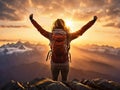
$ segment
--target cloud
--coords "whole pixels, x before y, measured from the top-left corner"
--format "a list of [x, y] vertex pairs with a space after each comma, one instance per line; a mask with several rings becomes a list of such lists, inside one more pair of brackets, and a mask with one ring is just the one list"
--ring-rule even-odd
[[15, 42], [16, 40], [4, 39], [0, 39], [0, 42]]
[[25, 8], [26, 7], [28, 6], [27, 2], [29, 1], [27, 0], [11, 0], [13, 1], [7, 0], [0, 0], [0, 19], [3, 20], [22, 20], [25, 14], [26, 13]]
[[115, 23], [117, 22], [113, 22], [103, 25], [105, 27], [111, 27], [120, 28], [120, 22]]
[[109, 10], [107, 13], [107, 14], [115, 16], [120, 15], [120, 7], [119, 9], [120, 4], [120, 0], [111, 0], [111, 4], [108, 6], [108, 10]]
[[52, 18], [57, 16], [58, 17], [61, 15], [59, 14], [63, 14], [67, 11], [65, 11], [65, 7], [63, 5], [63, 0], [58, 1], [56, 0], [31, 0], [33, 4], [33, 8], [34, 7], [38, 10], [36, 11], [43, 15], [47, 15], [52, 17]]
[[52, 1], [53, 1], [55, 0], [50, 1], [52, 0], [31, 0], [31, 1], [33, 4], [39, 6], [37, 5], [49, 6], [50, 5]]
[[[84, 20], [85, 18], [85, 21], [87, 16], [87, 19], [92, 17], [90, 16], [93, 16], [94, 12], [92, 11], [83, 11], [86, 9], [81, 8], [83, 7], [79, 5], [82, 3], [84, 3], [78, 0], [70, 0], [72, 1], [66, 0], [59, 0], [61, 1], [55, 0], [50, 1], [52, 0], [31, 0], [33, 4], [33, 6], [37, 8], [37, 11], [41, 13], [42, 14], [46, 15], [50, 15], [52, 17], [56, 17], [54, 18], [59, 17], [62, 15], [64, 16], [62, 17], [70, 17], [76, 20]], [[85, 1], [84, 4], [86, 3]]]
[[[83, 13], [82, 12], [79, 12], [74, 16], [78, 19], [81, 19], [81, 21], [83, 17], [84, 20], [85, 18], [88, 19], [93, 16], [96, 15], [98, 16], [99, 21], [107, 23], [106, 24], [102, 26], [108, 27], [111, 27], [120, 28], [120, 19], [119, 21], [120, 17], [120, 7], [119, 9], [120, 4], [120, 0], [88, 0], [85, 5], [87, 7], [83, 9], [85, 9], [85, 11]], [[85, 0], [81, 0], [83, 1], [84, 4], [85, 2]], [[82, 15], [81, 17], [81, 13], [83, 14]], [[91, 9], [86, 9], [89, 8]]]
[[101, 46], [97, 45], [87, 45], [87, 49], [85, 45], [84, 49], [85, 49], [92, 52], [100, 53], [106, 55], [111, 55], [108, 57], [113, 56], [111, 57], [115, 56], [119, 56], [120, 52], [120, 48], [116, 48], [112, 46], [104, 45]]
[[28, 26], [24, 25], [19, 25], [21, 26], [16, 25], [18, 26], [12, 25], [0, 25], [0, 28], [28, 28]]
[[112, 26], [113, 27], [119, 27], [119, 25], [107, 25], [107, 23], [109, 23], [111, 21], [118, 23], [120, 21], [116, 20], [120, 18], [120, 7], [119, 9], [120, 4], [120, 0], [69, 0], [49, 0], [11, 0], [13, 1], [5, 0], [0, 0], [0, 20], [23, 20], [27, 14], [30, 14], [30, 11], [31, 13], [34, 8], [35, 12], [35, 13], [39, 13], [42, 16], [46, 15], [52, 18], [58, 18], [62, 16], [64, 19], [65, 17], [69, 18], [69, 17], [73, 19], [73, 20], [80, 21], [84, 21], [89, 20], [95, 15], [97, 15], [100, 22], [106, 22], [106, 27]]

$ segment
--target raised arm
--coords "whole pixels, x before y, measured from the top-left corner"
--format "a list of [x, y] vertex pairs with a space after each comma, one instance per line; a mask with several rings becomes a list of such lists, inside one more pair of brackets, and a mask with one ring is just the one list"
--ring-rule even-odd
[[30, 20], [35, 28], [45, 37], [49, 39], [50, 37], [50, 35], [51, 33], [43, 29], [33, 18], [33, 14], [32, 13], [29, 17]]
[[90, 21], [79, 30], [75, 32], [71, 33], [71, 40], [75, 39], [76, 38], [81, 35], [94, 24], [97, 19], [97, 16], [94, 16], [93, 20]]

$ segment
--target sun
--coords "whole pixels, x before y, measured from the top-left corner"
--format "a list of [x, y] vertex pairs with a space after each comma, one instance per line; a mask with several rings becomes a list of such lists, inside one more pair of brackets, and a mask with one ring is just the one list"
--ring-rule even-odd
[[71, 28], [73, 24], [71, 20], [65, 20], [66, 26], [70, 28]]
[[65, 22], [66, 25], [70, 30], [72, 33], [74, 29], [74, 24], [72, 20], [66, 19]]

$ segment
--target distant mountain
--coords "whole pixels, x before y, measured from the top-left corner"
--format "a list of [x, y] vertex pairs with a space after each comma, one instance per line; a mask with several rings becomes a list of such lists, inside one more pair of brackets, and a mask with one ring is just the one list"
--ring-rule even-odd
[[120, 48], [115, 48], [112, 46], [104, 45], [98, 46], [100, 45], [86, 45], [81, 48], [83, 49], [94, 52], [105, 53], [106, 54], [118, 56], [120, 57]]
[[1, 46], [0, 49], [0, 70], [8, 68], [12, 66], [14, 66], [26, 63], [30, 63], [36, 61], [40, 62], [40, 59], [44, 58], [46, 54], [42, 54], [46, 52], [46, 46], [44, 45], [36, 44], [38, 45], [34, 44], [30, 44], [29, 42], [22, 43], [24, 42], [19, 41], [15, 43], [11, 43], [11, 44], [9, 43]]
[[32, 50], [31, 48], [27, 48], [22, 42], [18, 41], [17, 43], [13, 44], [14, 43], [9, 44], [9, 43], [1, 46], [0, 49], [0, 55], [11, 54], [17, 53], [21, 53]]

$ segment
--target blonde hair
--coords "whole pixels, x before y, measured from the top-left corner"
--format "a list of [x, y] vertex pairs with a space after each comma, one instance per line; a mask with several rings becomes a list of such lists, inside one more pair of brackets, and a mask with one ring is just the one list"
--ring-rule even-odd
[[67, 28], [63, 19], [58, 19], [53, 23], [53, 27], [52, 30], [57, 29], [62, 29], [66, 31], [68, 34], [70, 32], [69, 28]]

